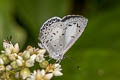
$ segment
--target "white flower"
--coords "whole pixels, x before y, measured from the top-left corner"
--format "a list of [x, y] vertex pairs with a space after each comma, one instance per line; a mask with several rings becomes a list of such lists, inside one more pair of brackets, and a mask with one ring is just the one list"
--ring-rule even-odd
[[55, 70], [54, 72], [53, 70], [53, 74], [56, 76], [62, 76], [64, 74], [59, 71]]
[[64, 74], [61, 72], [62, 68], [61, 70], [61, 65], [59, 64], [55, 64], [53, 65], [49, 64], [46, 70], [48, 71], [46, 72], [52, 72], [54, 76], [62, 76]]
[[6, 48], [4, 52], [6, 55], [10, 55], [11, 54], [11, 50], [8, 48]]
[[26, 50], [27, 51], [24, 51], [22, 55], [25, 60], [29, 59], [30, 57], [30, 52]]
[[17, 42], [14, 46], [13, 51], [14, 53], [18, 53], [19, 51], [19, 46]]
[[11, 42], [4, 41], [3, 44], [3, 48], [6, 49], [7, 48], [11, 50], [13, 48], [13, 44], [11, 44]]
[[48, 80], [49, 80], [53, 77], [53, 73], [49, 73], [45, 75], [45, 79]]
[[38, 55], [37, 53], [36, 61], [39, 62], [43, 62], [41, 61], [45, 60], [44, 55], [40, 53]]
[[35, 71], [26, 79], [29, 80], [49, 80], [53, 77], [53, 73], [48, 73], [46, 74], [45, 70], [40, 70], [42, 71], [38, 70], [36, 71]]
[[37, 54], [41, 54], [44, 55], [46, 51], [46, 49], [41, 49], [37, 51], [39, 53]]
[[7, 69], [8, 71], [12, 69], [12, 66], [11, 65], [7, 65], [6, 67], [6, 71]]
[[29, 58], [34, 61], [35, 61], [36, 58], [36, 54], [34, 54]]
[[3, 59], [0, 58], [0, 65], [3, 65], [4, 64]]
[[18, 55], [17, 57], [19, 60], [23, 60], [23, 58], [22, 57]]
[[16, 59], [18, 55], [15, 53], [8, 55], [9, 59], [13, 61], [16, 60]]
[[35, 49], [31, 46], [28, 46], [27, 49], [28, 52], [29, 50], [30, 54], [33, 54], [34, 50]]
[[0, 72], [5, 70], [5, 66], [4, 65], [0, 65]]
[[62, 76], [64, 74], [61, 72], [62, 68], [61, 70], [61, 65], [59, 64], [54, 64], [54, 69], [53, 74], [56, 76]]
[[25, 63], [26, 66], [29, 67], [30, 67], [34, 66], [36, 55], [34, 54], [29, 58], [31, 59], [28, 59]]
[[27, 67], [31, 67], [34, 66], [34, 62], [36, 61], [34, 61], [30, 59], [26, 61], [25, 64]]
[[5, 51], [1, 51], [7, 55], [10, 55], [12, 53], [18, 53], [19, 51], [19, 46], [17, 42], [13, 47], [13, 44], [11, 42], [5, 41], [3, 43], [3, 49], [4, 47]]
[[18, 66], [22, 66], [23, 64], [23, 60], [17, 59], [16, 61]]
[[30, 74], [30, 72], [29, 68], [23, 68], [20, 72], [20, 77], [21, 75], [22, 79], [26, 79]]
[[20, 78], [20, 73], [18, 72], [15, 73], [15, 78], [18, 78], [16, 79]]

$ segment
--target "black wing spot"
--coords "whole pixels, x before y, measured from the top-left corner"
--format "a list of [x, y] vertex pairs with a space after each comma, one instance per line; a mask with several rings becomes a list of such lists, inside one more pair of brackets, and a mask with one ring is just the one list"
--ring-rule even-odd
[[79, 27], [80, 29], [80, 27], [77, 23], [77, 27]]
[[52, 41], [52, 39], [49, 40]]
[[70, 23], [68, 26], [72, 26]]
[[78, 31], [81, 32], [81, 30]]
[[72, 23], [75, 25], [77, 23]]
[[50, 41], [48, 40], [45, 42], [48, 43]]
[[56, 35], [56, 33], [52, 33], [55, 35]]
[[59, 45], [62, 46], [62, 44]]
[[63, 33], [62, 35], [64, 35]]
[[55, 44], [54, 46], [56, 46]]
[[45, 28], [44, 26], [42, 30], [46, 29]]

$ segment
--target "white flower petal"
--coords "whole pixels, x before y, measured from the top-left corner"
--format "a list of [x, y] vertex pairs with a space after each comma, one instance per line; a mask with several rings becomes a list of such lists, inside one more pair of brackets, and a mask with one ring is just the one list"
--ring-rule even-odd
[[16, 61], [18, 66], [22, 66], [23, 65], [22, 60], [18, 59]]
[[9, 59], [13, 61], [14, 60], [16, 60], [17, 54], [15, 53], [13, 54], [8, 55]]
[[20, 76], [19, 72], [16, 72], [15, 74], [15, 78], [19, 78]]
[[63, 74], [63, 73], [59, 71], [55, 71], [52, 73], [56, 76], [62, 76]]
[[11, 50], [7, 48], [6, 47], [5, 52], [6, 55], [10, 55], [11, 54]]
[[6, 68], [6, 70], [11, 70], [12, 68], [12, 66], [11, 65], [7, 65]]
[[34, 61], [35, 60], [37, 55], [35, 54], [34, 54], [29, 58]]
[[45, 70], [43, 70], [45, 69], [41, 70], [41, 75], [44, 76], [45, 74]]
[[43, 55], [44, 55], [44, 54], [46, 51], [46, 49], [41, 49], [37, 52], [39, 53]]
[[13, 51], [14, 53], [18, 53], [19, 51], [19, 46], [17, 42], [14, 46]]
[[20, 77], [21, 75], [22, 79], [26, 79], [30, 74], [30, 72], [29, 68], [23, 68], [20, 72]]
[[3, 65], [4, 64], [3, 59], [0, 58], [0, 65]]
[[53, 73], [49, 73], [45, 75], [45, 79], [48, 80], [49, 80], [53, 77]]
[[39, 53], [36, 57], [36, 61], [38, 62], [42, 62], [44, 59], [45, 61], [44, 57], [45, 56]]
[[30, 59], [28, 60], [27, 60], [25, 64], [27, 67], [31, 67], [34, 66], [34, 61]]

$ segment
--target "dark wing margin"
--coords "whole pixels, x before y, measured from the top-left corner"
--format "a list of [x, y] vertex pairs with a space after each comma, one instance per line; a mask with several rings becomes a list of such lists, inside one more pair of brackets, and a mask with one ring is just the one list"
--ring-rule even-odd
[[65, 22], [65, 21], [70, 19], [73, 18], [79, 18], [77, 17], [82, 18], [86, 18], [80, 15], [66, 15], [68, 16], [64, 16], [61, 21], [61, 22]]

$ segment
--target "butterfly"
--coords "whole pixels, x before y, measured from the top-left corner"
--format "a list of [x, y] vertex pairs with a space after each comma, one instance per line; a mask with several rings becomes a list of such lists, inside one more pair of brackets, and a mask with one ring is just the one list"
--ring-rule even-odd
[[47, 51], [49, 55], [49, 57], [52, 57], [50, 58], [57, 60], [55, 61], [60, 61], [62, 60], [64, 55], [72, 46], [81, 35], [85, 28], [87, 24], [88, 20], [88, 19], [80, 15], [68, 15], [66, 16], [62, 17], [64, 18], [54, 17], [53, 17], [49, 19], [44, 23], [40, 29], [40, 32], [39, 37], [40, 43], [37, 44], [42, 48], [45, 48]]

